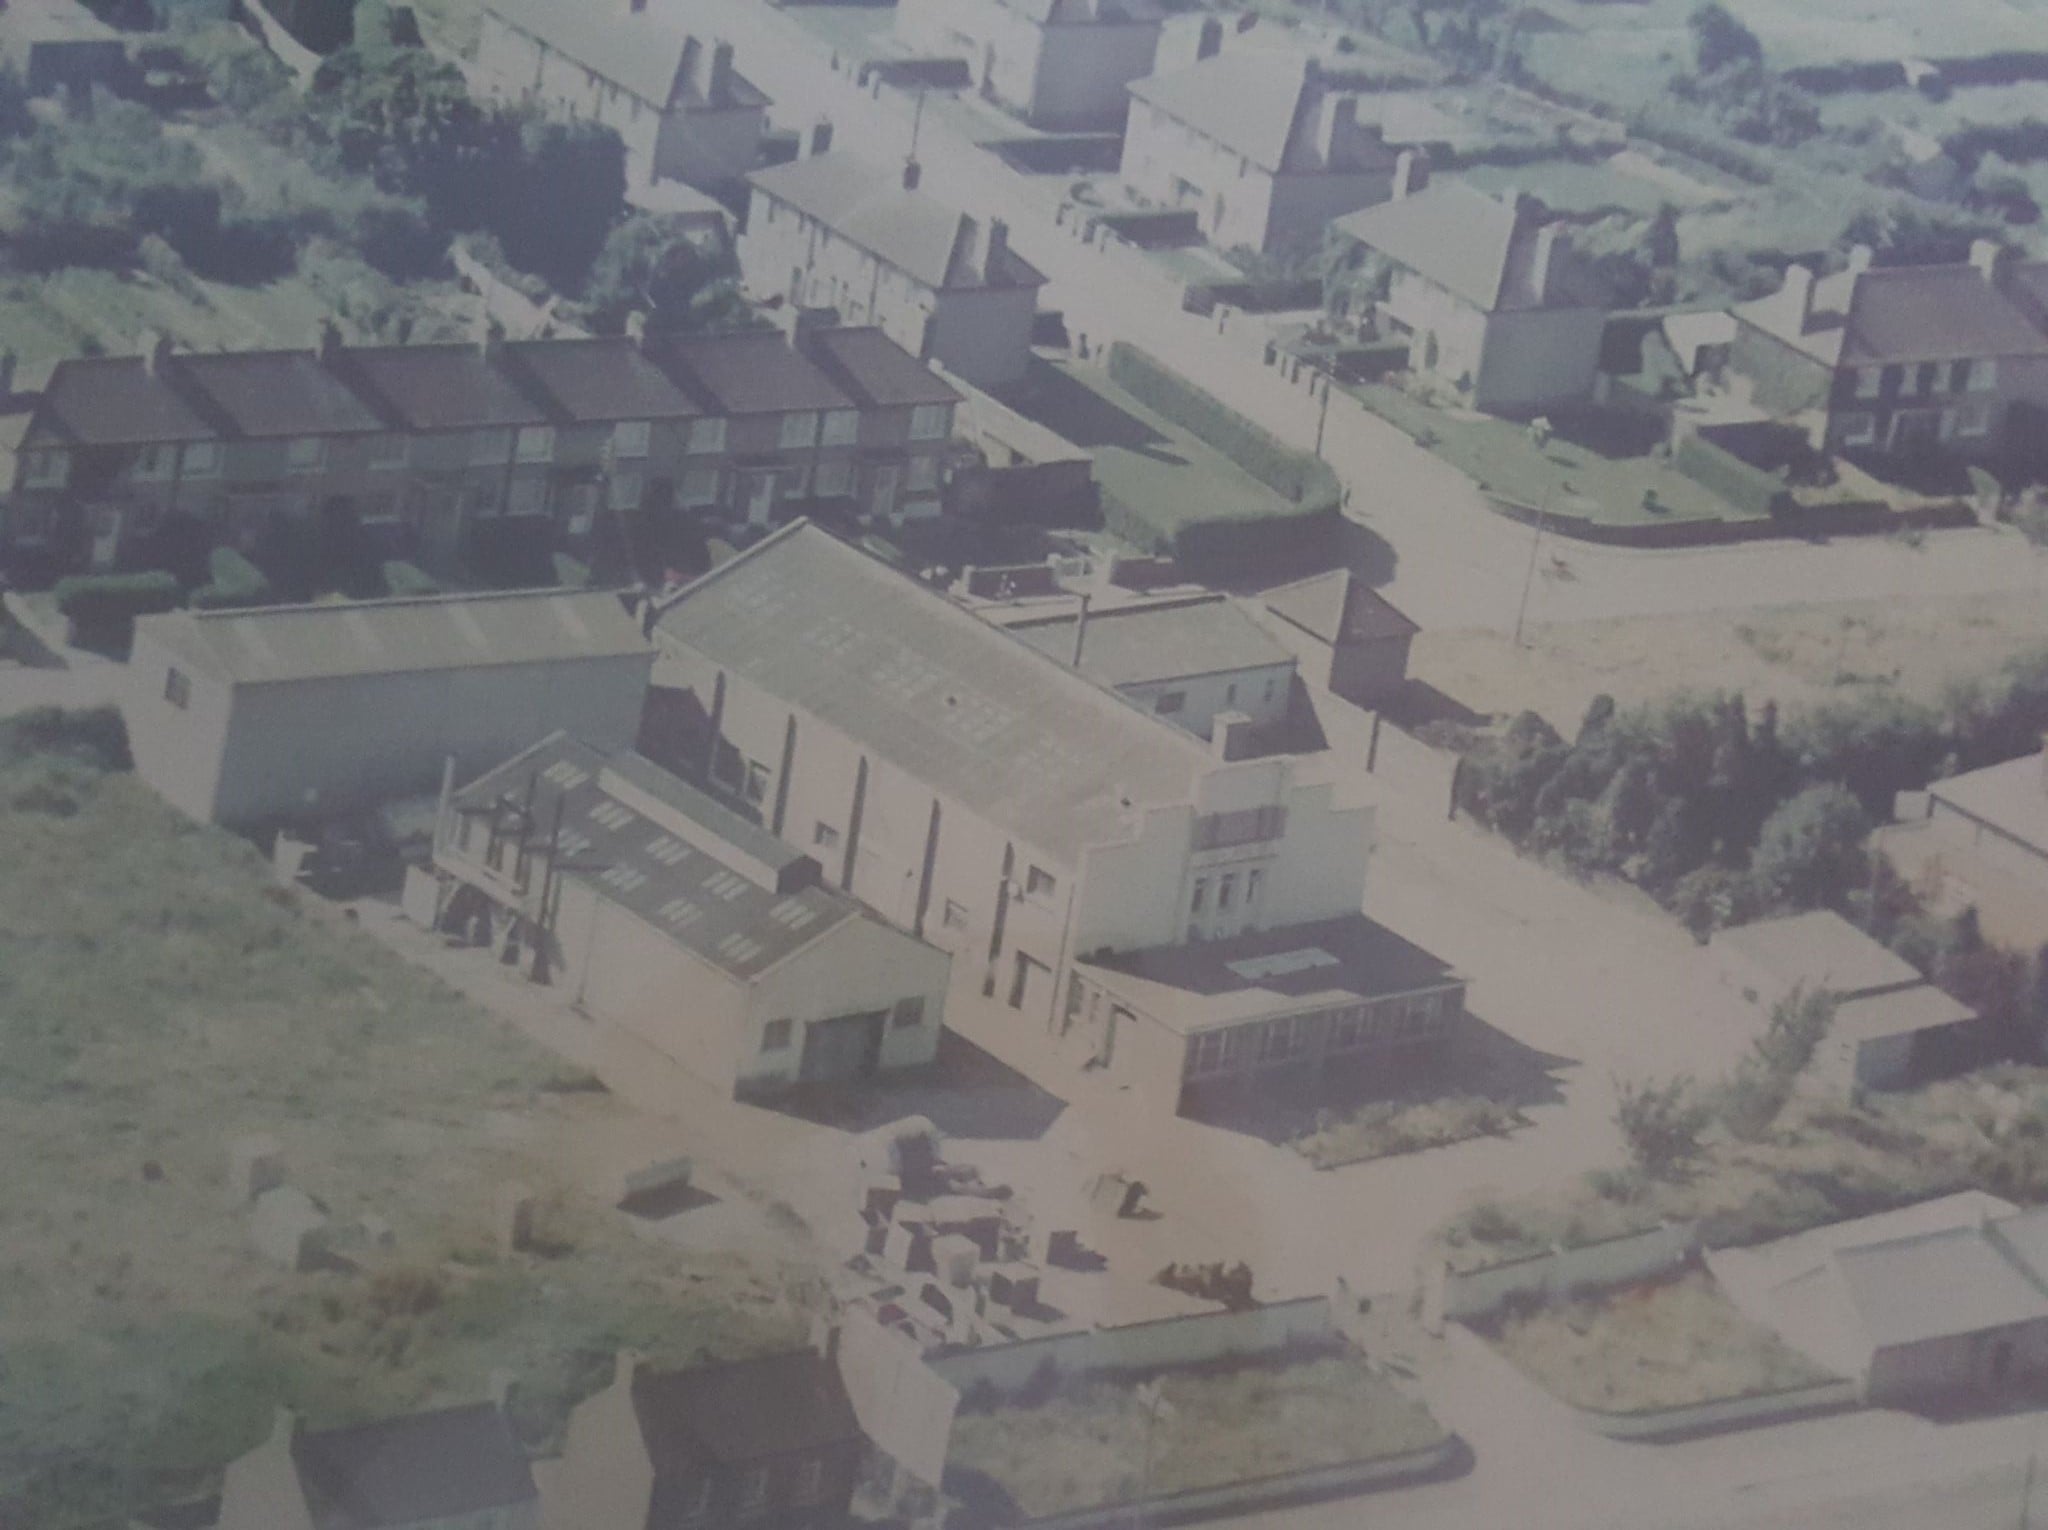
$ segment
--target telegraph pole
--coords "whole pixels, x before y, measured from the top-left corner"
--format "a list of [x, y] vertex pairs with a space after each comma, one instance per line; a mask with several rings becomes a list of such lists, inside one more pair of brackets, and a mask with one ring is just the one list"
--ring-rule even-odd
[[[1532, 540], [1513, 633], [1513, 645], [1522, 647], [1525, 621], [1537, 565], [1538, 554], [1546, 526], [1550, 492], [1546, 488], [1537, 507], [1537, 524]], [[1546, 448], [1552, 432], [1548, 417], [1536, 417], [1528, 427], [1529, 438], [1540, 454]]]

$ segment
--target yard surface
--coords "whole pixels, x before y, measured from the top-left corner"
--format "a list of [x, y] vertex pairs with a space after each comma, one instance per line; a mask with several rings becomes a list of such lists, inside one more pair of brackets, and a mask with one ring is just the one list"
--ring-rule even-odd
[[[128, 774], [14, 755], [0, 764], [0, 853], [15, 871], [0, 887], [0, 1273], [0, 1520], [12, 1527], [64, 1526], [205, 1489], [213, 1470], [264, 1435], [274, 1404], [292, 1404], [315, 1426], [483, 1397], [494, 1370], [516, 1375], [515, 1413], [532, 1436], [544, 1439], [570, 1400], [600, 1384], [622, 1342], [677, 1361], [706, 1348], [727, 1357], [799, 1340], [786, 1265], [656, 1246], [566, 1186], [564, 1165], [618, 1110], [539, 1049], [364, 936], [299, 907], [242, 841], [185, 823]], [[293, 1275], [258, 1258], [223, 1187], [229, 1141], [259, 1131], [281, 1141], [288, 1181], [324, 1203], [349, 1267]], [[492, 1210], [501, 1187], [516, 1180], [535, 1190], [549, 1254], [502, 1253]], [[389, 1224], [391, 1245], [351, 1235], [368, 1216]]]
[[[2038, 594], [2010, 593], [1807, 605], [1532, 626], [1521, 649], [1504, 634], [1473, 630], [1424, 632], [1415, 643], [1410, 673], [1478, 712], [1510, 714], [1532, 708], [1570, 736], [1593, 697], [1606, 692], [1623, 704], [1651, 702], [1699, 685], [1743, 693], [1753, 707], [1771, 699], [1787, 710], [1854, 698], [1876, 689], [1931, 703], [1958, 680], [1985, 675], [2017, 655], [2048, 644], [2048, 605]], [[2047, 559], [2014, 539], [2013, 557]], [[1574, 554], [1567, 543], [1547, 544], [1568, 566]], [[1557, 577], [1546, 561], [1540, 579]]]
[[1834, 1378], [1741, 1313], [1705, 1272], [1693, 1271], [1674, 1279], [1621, 1290], [1598, 1298], [1545, 1307], [1530, 1315], [1500, 1321], [1490, 1334], [1498, 1349], [1530, 1378], [1569, 1404], [1608, 1413], [1638, 1413], [1790, 1390]]
[[[1575, 422], [1561, 414], [1553, 418], [1554, 434], [1540, 449], [1522, 424], [1465, 410], [1435, 407], [1386, 382], [1352, 386], [1351, 390], [1363, 405], [1427, 446], [1429, 450], [1476, 481], [1482, 490], [1547, 512], [1620, 525], [1656, 524], [1690, 520], [1734, 520], [1755, 518], [1651, 454], [1663, 432], [1654, 422], [1605, 413]], [[1655, 508], [1645, 507], [1645, 493], [1655, 493]]]
[[1429, 1412], [1375, 1373], [1353, 1351], [1290, 1362], [1169, 1372], [1161, 1379], [1162, 1402], [1147, 1451], [1147, 1407], [1128, 1378], [1088, 1379], [1041, 1403], [961, 1410], [956, 1419], [947, 1471], [947, 1492], [1030, 1518], [1406, 1453], [1436, 1445], [1446, 1434]]
[[1094, 454], [1096, 479], [1104, 491], [1164, 534], [1196, 522], [1294, 516], [1299, 509], [1184, 428], [1155, 413], [1088, 364], [1037, 364], [1024, 385], [1004, 393], [1002, 401]]

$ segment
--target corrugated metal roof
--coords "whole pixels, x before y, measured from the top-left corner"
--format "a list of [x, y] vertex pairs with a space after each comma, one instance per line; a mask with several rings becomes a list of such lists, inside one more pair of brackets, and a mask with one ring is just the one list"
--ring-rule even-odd
[[[1105, 685], [1119, 686], [1290, 665], [1294, 656], [1232, 603], [1221, 596], [1197, 600], [1127, 606], [1089, 613], [1079, 666], [1083, 674]], [[1071, 662], [1077, 616], [1071, 613], [1046, 619], [1006, 624], [1004, 629], [1060, 664]]]
[[220, 611], [181, 611], [140, 618], [138, 632], [161, 641], [199, 671], [241, 685], [468, 667], [559, 662], [651, 654], [651, 648], [616, 596], [607, 592], [541, 591], [428, 597]]
[[[695, 788], [632, 753], [608, 756], [564, 734], [557, 734], [455, 793], [457, 810], [487, 811], [494, 803], [532, 812], [528, 843], [544, 854], [560, 806], [562, 870], [695, 955], [740, 981], [750, 981], [828, 930], [862, 912], [856, 900], [814, 883], [800, 887], [786, 880], [791, 866], [808, 859]], [[623, 793], [610, 785], [615, 773], [637, 790]], [[764, 867], [776, 872], [785, 892], [761, 876]]]
[[686, 647], [798, 710], [821, 720], [942, 794], [1041, 849], [1074, 861], [1084, 846], [1127, 834], [1128, 807], [1187, 802], [1210, 757], [1201, 743], [994, 629], [933, 591], [805, 521], [797, 521], [696, 582], [661, 616], [657, 629], [664, 642]]
[[1044, 276], [1012, 250], [1002, 268], [1000, 282], [988, 283], [974, 259], [963, 258], [982, 234], [974, 218], [925, 192], [905, 190], [901, 172], [879, 166], [849, 151], [834, 151], [756, 172], [749, 179], [754, 188], [832, 229], [836, 234], [928, 287], [951, 289], [989, 285], [1042, 286]]

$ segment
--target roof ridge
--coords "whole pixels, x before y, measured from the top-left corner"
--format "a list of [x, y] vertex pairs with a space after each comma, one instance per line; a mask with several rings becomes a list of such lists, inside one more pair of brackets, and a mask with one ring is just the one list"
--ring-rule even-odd
[[216, 609], [187, 608], [171, 614], [188, 616], [196, 621], [225, 621], [249, 617], [285, 614], [343, 614], [365, 610], [548, 597], [571, 598], [617, 594], [612, 590], [548, 586], [525, 589], [444, 592], [335, 601], [279, 602], [257, 606]]

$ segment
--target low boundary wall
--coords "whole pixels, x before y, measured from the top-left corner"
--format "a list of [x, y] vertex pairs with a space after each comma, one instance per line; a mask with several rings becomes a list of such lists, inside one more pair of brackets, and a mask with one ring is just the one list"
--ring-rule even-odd
[[1844, 1378], [1781, 1392], [1717, 1400], [1688, 1406], [1627, 1414], [1609, 1413], [1569, 1404], [1581, 1424], [1591, 1431], [1618, 1440], [1652, 1441], [1782, 1422], [1804, 1416], [1859, 1407], [1864, 1403], [1858, 1382]]
[[1440, 1261], [1424, 1274], [1422, 1315], [1425, 1326], [1439, 1333], [1446, 1322], [1484, 1319], [1515, 1298], [1538, 1300], [1565, 1296], [1573, 1291], [1612, 1288], [1665, 1274], [1686, 1264], [1698, 1250], [1697, 1227], [1692, 1224], [1668, 1224], [1577, 1248], [1559, 1248], [1463, 1273]]

